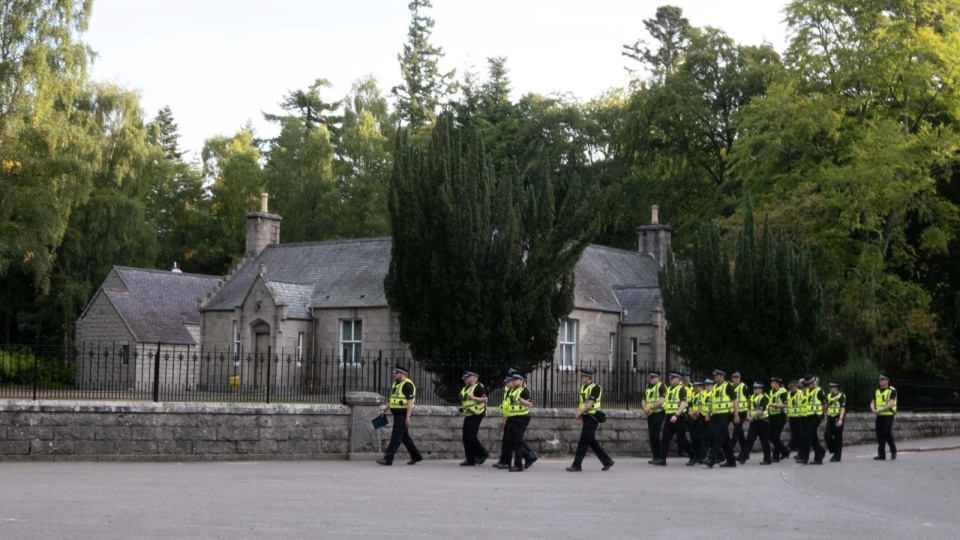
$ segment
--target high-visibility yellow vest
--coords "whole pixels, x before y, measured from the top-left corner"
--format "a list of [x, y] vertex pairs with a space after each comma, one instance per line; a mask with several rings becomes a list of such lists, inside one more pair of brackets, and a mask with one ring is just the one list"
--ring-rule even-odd
[[809, 405], [808, 407], [809, 399], [809, 392], [806, 390], [801, 390], [797, 392], [798, 395], [796, 404], [799, 410], [798, 416], [802, 418], [807, 417], [811, 415]]
[[676, 414], [679, 410], [681, 401], [679, 397], [680, 391], [684, 389], [683, 385], [679, 384], [667, 388], [666, 393], [666, 400], [664, 404], [664, 409], [667, 414], [670, 415]]
[[529, 415], [529, 408], [521, 403], [520, 398], [520, 394], [524, 388], [522, 386], [515, 389], [509, 390], [504, 393], [504, 400], [500, 408], [501, 412], [504, 417], [511, 417]]
[[713, 390], [708, 390], [704, 389], [700, 394], [700, 411], [702, 415], [708, 415], [712, 414], [712, 406]]
[[[749, 414], [752, 416], [756, 412], [758, 407], [761, 400], [764, 396], [763, 393], [752, 395], [749, 404]], [[763, 420], [768, 419], [769, 413], [768, 411], [769, 407], [769, 402], [767, 407], [765, 408], [762, 414], [758, 419]]]
[[[891, 386], [886, 389], [877, 389], [875, 393], [875, 403], [877, 410], [882, 409], [887, 403], [894, 388]], [[896, 399], [894, 399], [894, 406], [889, 410], [878, 414], [881, 416], [892, 416], [896, 414], [897, 410]]]
[[823, 403], [819, 400], [820, 387], [806, 390], [807, 396], [806, 400], [808, 412], [806, 416], [818, 416], [823, 414]]
[[841, 407], [841, 402], [845, 402], [845, 396], [842, 392], [838, 392], [835, 394], [831, 393], [827, 395], [828, 409], [827, 415], [835, 418], [839, 416]]
[[794, 392], [788, 392], [787, 397], [787, 406], [788, 404], [787, 413], [789, 418], [797, 418], [803, 416], [803, 409], [804, 409], [802, 400], [804, 392], [798, 391]]
[[712, 401], [712, 414], [723, 414], [732, 412], [732, 401], [728, 396], [726, 391], [729, 384], [726, 380], [722, 383], [715, 385]]
[[773, 404], [780, 404], [784, 403], [784, 395], [787, 391], [781, 387], [775, 390], [771, 389], [768, 393], [769, 402], [768, 407], [768, 414], [771, 416], [784, 414], [784, 409], [772, 407]]
[[702, 391], [699, 392], [695, 390], [688, 392], [688, 409], [693, 412], [691, 413], [700, 414], [702, 407], [701, 397]]
[[648, 407], [651, 407], [651, 413], [657, 413], [665, 411], [662, 406], [658, 408], [652, 408], [653, 404], [660, 400], [660, 390], [663, 386], [662, 382], [657, 382], [656, 384], [647, 388], [645, 395], [646, 402]]
[[396, 382], [392, 385], [391, 390], [389, 404], [390, 409], [406, 409], [408, 400], [401, 392], [401, 388], [408, 381], [413, 389], [413, 398], [416, 394], [416, 387], [412, 380], [408, 378], [406, 378], [399, 382]]
[[582, 412], [587, 401], [589, 401], [590, 395], [595, 387], [599, 387], [599, 392], [597, 397], [594, 401], [591, 410], [584, 412], [584, 414], [595, 414], [597, 410], [601, 408], [602, 388], [595, 383], [590, 383], [592, 384], [582, 386], [579, 395], [579, 407]]
[[734, 388], [736, 395], [738, 403], [738, 412], [747, 412], [749, 405], [750, 399], [747, 395], [745, 391], [746, 386], [745, 383], [741, 382]]
[[475, 389], [483, 386], [478, 382], [468, 387], [464, 387], [461, 391], [460, 394], [462, 406], [464, 416], [471, 416], [483, 414], [485, 410], [485, 403], [475, 401], [469, 398], [470, 395], [474, 393]]

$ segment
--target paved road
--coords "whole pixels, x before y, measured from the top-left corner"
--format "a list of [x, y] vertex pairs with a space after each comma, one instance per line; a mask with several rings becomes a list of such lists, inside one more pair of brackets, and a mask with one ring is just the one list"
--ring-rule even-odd
[[[365, 461], [188, 463], [0, 463], [0, 539], [74, 540], [149, 539], [426, 538], [446, 539], [523, 538], [575, 539], [592, 538], [734, 538], [754, 527], [767, 538], [960, 538], [960, 438], [902, 442], [897, 461], [873, 462], [874, 446], [847, 447], [843, 463], [815, 467], [783, 463], [768, 467], [757, 466], [757, 457], [736, 469], [687, 468], [676, 458], [666, 467], [650, 467], [644, 458], [619, 458], [611, 471], [601, 473], [599, 461], [589, 455], [584, 473], [565, 473], [569, 460], [541, 460], [523, 474], [457, 466], [457, 461], [427, 461], [412, 467], [399, 463], [389, 468]], [[942, 450], [906, 452], [907, 448]]]

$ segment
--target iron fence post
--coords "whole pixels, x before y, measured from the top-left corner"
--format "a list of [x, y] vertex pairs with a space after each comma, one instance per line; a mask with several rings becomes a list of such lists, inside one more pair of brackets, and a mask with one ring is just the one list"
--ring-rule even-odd
[[37, 399], [38, 383], [38, 367], [39, 349], [33, 355], [34, 360], [33, 365], [33, 400], [36, 401]]
[[272, 360], [272, 347], [268, 345], [267, 350], [266, 361], [267, 365], [266, 382], [266, 403], [269, 404], [271, 396], [271, 383], [272, 381], [271, 376], [272, 368], [271, 370]]
[[160, 402], [159, 389], [160, 363], [161, 343], [158, 342], [154, 361], [153, 380], [153, 402]]

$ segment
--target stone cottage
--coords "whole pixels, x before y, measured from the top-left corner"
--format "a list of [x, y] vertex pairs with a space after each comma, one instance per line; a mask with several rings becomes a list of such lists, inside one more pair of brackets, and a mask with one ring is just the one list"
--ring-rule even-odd
[[[195, 340], [208, 353], [232, 359], [232, 369], [200, 372], [200, 379], [212, 385], [225, 384], [226, 375], [239, 375], [245, 384], [282, 383], [281, 378], [311, 379], [311, 374], [298, 371], [304, 358], [324, 358], [327, 364], [345, 367], [363, 358], [403, 356], [408, 347], [401, 342], [398, 317], [388, 307], [383, 287], [390, 260], [391, 241], [388, 237], [289, 244], [280, 243], [281, 216], [269, 213], [267, 194], [263, 194], [259, 212], [248, 213], [245, 257], [223, 279], [205, 277], [201, 303], [197, 304], [194, 290], [184, 294], [183, 306], [193, 297], [194, 318], [200, 322]], [[668, 355], [665, 340], [665, 327], [657, 275], [669, 249], [672, 228], [658, 223], [657, 208], [653, 207], [652, 224], [638, 228], [639, 250], [631, 251], [593, 245], [587, 247], [576, 267], [575, 310], [561, 322], [554, 364], [570, 372], [583, 365], [618, 370], [651, 366], [664, 367]], [[94, 335], [86, 328], [90, 318], [84, 315], [77, 323], [78, 340]], [[276, 368], [271, 371], [269, 363], [255, 360], [270, 355]], [[114, 339], [126, 338], [119, 332]]]

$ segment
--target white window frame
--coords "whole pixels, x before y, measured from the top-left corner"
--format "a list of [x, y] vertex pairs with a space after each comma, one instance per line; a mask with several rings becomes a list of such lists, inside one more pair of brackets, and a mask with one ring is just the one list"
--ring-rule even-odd
[[232, 323], [233, 347], [232, 354], [239, 354], [240, 352], [241, 343], [240, 326], [239, 321], [234, 320]]
[[636, 372], [638, 368], [638, 364], [639, 344], [638, 338], [634, 337], [630, 337], [630, 367], [633, 372]]
[[608, 372], [614, 372], [615, 353], [617, 340], [617, 333], [609, 333], [608, 352]]
[[[562, 319], [560, 326], [560, 333], [558, 341], [560, 352], [558, 366], [560, 370], [574, 370], [577, 365], [577, 359], [579, 335], [579, 321], [576, 319]], [[567, 341], [567, 336], [571, 334], [570, 330], [572, 330], [572, 341]]]
[[[358, 365], [362, 354], [362, 339], [363, 335], [362, 324], [362, 319], [340, 319], [340, 349], [341, 355], [339, 360], [341, 365]], [[351, 339], [347, 340], [344, 339], [345, 332], [344, 331], [348, 322], [351, 327]], [[360, 328], [359, 335], [359, 339], [356, 338], [358, 324]], [[348, 355], [345, 348], [350, 347], [350, 354]]]
[[297, 340], [296, 357], [297, 367], [301, 367], [304, 355], [305, 343], [305, 332], [299, 332]]

